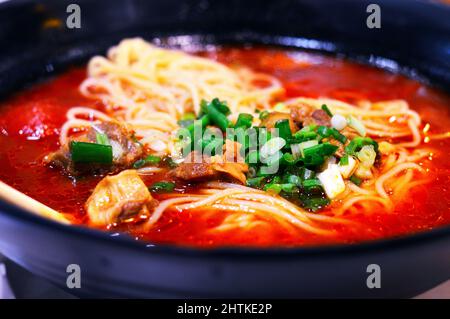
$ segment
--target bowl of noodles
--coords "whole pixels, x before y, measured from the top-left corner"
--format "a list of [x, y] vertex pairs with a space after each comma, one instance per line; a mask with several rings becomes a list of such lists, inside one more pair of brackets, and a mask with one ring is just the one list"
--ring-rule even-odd
[[[170, 297], [359, 297], [412, 296], [449, 278], [450, 221], [447, 154], [450, 147], [450, 120], [448, 86], [450, 82], [447, 43], [449, 7], [416, 2], [405, 8], [397, 2], [381, 3], [384, 18], [380, 28], [369, 27], [365, 3], [326, 1], [319, 6], [312, 1], [269, 2], [259, 7], [251, 1], [228, 6], [222, 1], [207, 2], [204, 6], [173, 0], [172, 6], [151, 2], [116, 3], [99, 13], [105, 1], [81, 2], [81, 29], [65, 26], [65, 2], [7, 4], [0, 8], [0, 15], [10, 16], [27, 9], [28, 23], [4, 20], [0, 42], [7, 44], [1, 65], [0, 142], [0, 250], [10, 259], [64, 287], [67, 265], [76, 264], [86, 271], [82, 288], [74, 293], [87, 296]], [[383, 286], [370, 282], [373, 269], [381, 275]], [[335, 20], [325, 25], [326, 9], [336, 11]], [[396, 20], [401, 8], [409, 11], [403, 22]], [[410, 42], [398, 37], [406, 30], [412, 34]], [[421, 33], [425, 25], [432, 36]], [[8, 36], [15, 29], [16, 38]]]

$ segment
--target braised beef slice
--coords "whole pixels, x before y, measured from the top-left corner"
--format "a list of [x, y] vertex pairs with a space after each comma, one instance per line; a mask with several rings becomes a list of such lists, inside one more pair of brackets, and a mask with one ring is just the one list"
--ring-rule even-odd
[[[113, 173], [131, 167], [135, 161], [143, 156], [143, 150], [141, 145], [136, 142], [132, 132], [122, 125], [116, 122], [103, 122], [87, 129], [88, 130], [79, 135], [70, 138], [67, 144], [61, 146], [59, 150], [50, 154], [45, 157], [44, 162], [48, 165], [64, 169], [67, 174], [77, 177], [83, 175], [101, 173]], [[92, 143], [97, 143], [97, 133], [102, 133], [107, 136], [113, 149], [113, 164], [85, 163], [76, 163], [71, 159], [70, 144], [73, 141]]]
[[321, 109], [316, 109], [309, 105], [302, 103], [291, 106], [291, 112], [290, 114], [293, 121], [300, 126], [307, 126], [313, 124], [321, 126], [331, 126], [331, 119], [329, 115], [325, 111]]

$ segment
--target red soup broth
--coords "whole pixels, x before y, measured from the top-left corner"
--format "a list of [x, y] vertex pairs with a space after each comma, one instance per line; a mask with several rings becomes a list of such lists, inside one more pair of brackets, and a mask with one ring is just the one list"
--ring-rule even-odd
[[[229, 213], [221, 211], [200, 211], [180, 212], [168, 210], [153, 229], [145, 233], [140, 232], [138, 227], [131, 223], [109, 231], [127, 233], [134, 237], [154, 243], [169, 243], [194, 246], [293, 246], [357, 242], [409, 234], [427, 230], [450, 223], [450, 201], [449, 190], [450, 162], [447, 158], [450, 148], [450, 139], [430, 141], [427, 146], [435, 150], [433, 158], [423, 163], [432, 181], [427, 185], [414, 188], [401, 202], [397, 203], [394, 212], [377, 211], [367, 214], [361, 213], [345, 217], [354, 222], [351, 227], [335, 225], [336, 236], [317, 236], [300, 231], [294, 234], [274, 224], [255, 227], [248, 231], [210, 232], [211, 228], [219, 224]], [[81, 68], [71, 70], [50, 80], [18, 93], [0, 104], [0, 179], [13, 187], [55, 209], [65, 213], [77, 224], [87, 224], [84, 204], [101, 177], [97, 176], [86, 177], [75, 180], [67, 177], [57, 170], [44, 166], [41, 161], [45, 155], [59, 147], [58, 140], [59, 130], [65, 120], [65, 111], [74, 106], [86, 106], [102, 110], [102, 102], [84, 98], [77, 89], [86, 76], [86, 70]], [[245, 66], [257, 71], [273, 75], [282, 81], [288, 97], [304, 96], [316, 98], [324, 96], [350, 102], [365, 99], [376, 101], [395, 99], [404, 99], [421, 115], [423, 122], [431, 125], [430, 133], [440, 133], [448, 131], [450, 126], [450, 98], [444, 94], [406, 77], [367, 66], [317, 54], [268, 48], [219, 48], [199, 54], [229, 65]], [[148, 186], [155, 181], [171, 179], [165, 172], [144, 179]], [[176, 184], [178, 191], [183, 192], [192, 186]]]

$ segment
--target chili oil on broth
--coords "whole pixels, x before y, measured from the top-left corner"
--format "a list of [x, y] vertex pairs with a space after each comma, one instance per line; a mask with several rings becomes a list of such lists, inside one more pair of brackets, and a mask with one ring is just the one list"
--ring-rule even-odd
[[[179, 213], [174, 207], [167, 210], [153, 229], [143, 232], [133, 223], [125, 223], [113, 229], [127, 232], [135, 237], [156, 243], [170, 243], [199, 246], [228, 246], [239, 245], [262, 246], [283, 246], [312, 245], [330, 243], [349, 243], [414, 233], [450, 223], [449, 199], [448, 192], [450, 163], [445, 159], [450, 146], [448, 139], [431, 140], [425, 145], [432, 150], [432, 156], [421, 161], [431, 182], [414, 188], [397, 202], [393, 211], [386, 212], [379, 208], [366, 213], [362, 210], [345, 218], [356, 223], [350, 225], [328, 225], [336, 232], [335, 236], [320, 236], [300, 231], [292, 233], [275, 224], [263, 223], [245, 231], [212, 232], [208, 230], [220, 224], [229, 212], [209, 208], [201, 209]], [[84, 204], [97, 183], [101, 180], [101, 176], [82, 177], [76, 180], [68, 178], [59, 171], [42, 165], [42, 158], [48, 153], [57, 149], [59, 131], [65, 120], [65, 112], [77, 104], [103, 110], [103, 103], [81, 96], [79, 86], [86, 76], [85, 69], [74, 69], [49, 81], [17, 94], [3, 103], [0, 108], [0, 179], [28, 195], [57, 210], [69, 214], [75, 223], [82, 224], [86, 223]], [[450, 124], [449, 97], [408, 78], [366, 66], [315, 54], [268, 48], [218, 48], [198, 54], [231, 65], [238, 65], [275, 76], [282, 82], [288, 97], [305, 96], [315, 98], [324, 96], [352, 103], [359, 100], [377, 101], [395, 99], [405, 99], [421, 116], [424, 124], [430, 123], [430, 132], [447, 132]], [[170, 180], [165, 171], [143, 178], [147, 186], [158, 180]], [[195, 186], [177, 181], [176, 193], [195, 192]], [[340, 206], [338, 202], [319, 213], [326, 215]], [[164, 194], [157, 195], [155, 199], [164, 199]], [[47, 185], [52, 185], [51, 193]]]

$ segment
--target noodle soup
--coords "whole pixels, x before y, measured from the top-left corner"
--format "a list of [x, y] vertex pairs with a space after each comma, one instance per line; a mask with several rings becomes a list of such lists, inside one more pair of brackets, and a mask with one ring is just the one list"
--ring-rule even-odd
[[[449, 198], [445, 196], [448, 185], [449, 101], [447, 96], [411, 79], [374, 68], [316, 54], [271, 48], [220, 48], [192, 54], [158, 48], [140, 39], [127, 39], [109, 51], [107, 56], [91, 58], [87, 69], [73, 69], [48, 82], [21, 93], [4, 102], [0, 109], [0, 180], [62, 214], [74, 224], [82, 224], [115, 233], [125, 233], [148, 242], [200, 246], [291, 246], [357, 242], [415, 233], [450, 223]], [[242, 131], [244, 138], [233, 137], [231, 132]], [[211, 138], [217, 132], [223, 139]], [[255, 143], [251, 142], [251, 134], [256, 134]], [[200, 161], [189, 161], [198, 154]]]

